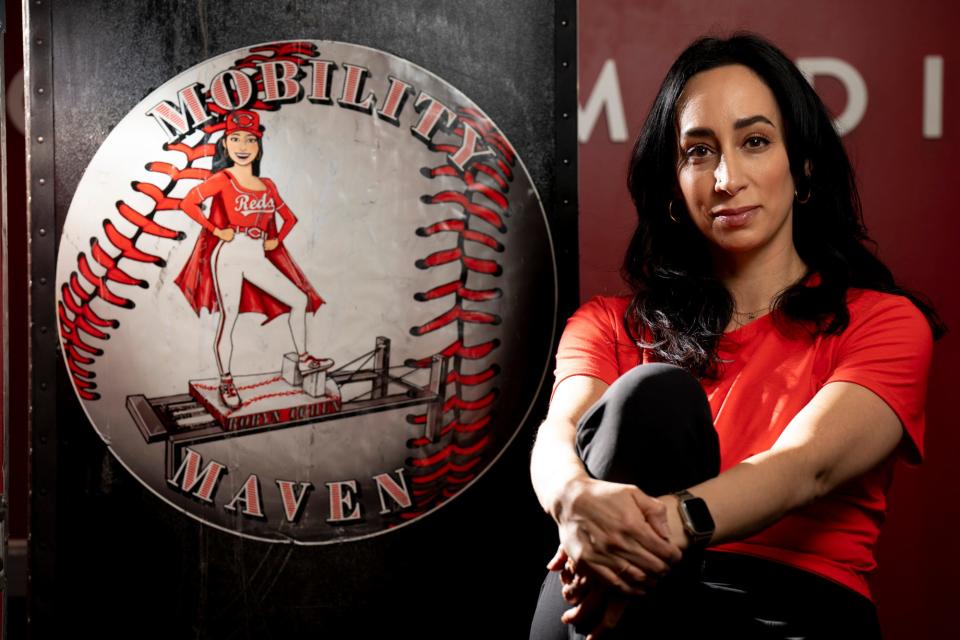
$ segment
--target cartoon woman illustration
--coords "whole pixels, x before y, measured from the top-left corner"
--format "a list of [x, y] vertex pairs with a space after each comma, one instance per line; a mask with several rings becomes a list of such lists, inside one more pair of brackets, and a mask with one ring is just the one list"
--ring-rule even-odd
[[[216, 146], [212, 176], [190, 191], [182, 201], [181, 209], [204, 228], [186, 265], [175, 281], [197, 314], [205, 307], [212, 313], [221, 311], [214, 345], [214, 353], [220, 377], [219, 396], [222, 403], [231, 410], [240, 407], [242, 402], [231, 374], [234, 326], [240, 313], [252, 312], [266, 315], [265, 324], [280, 315], [287, 314], [292, 341], [298, 355], [301, 373], [327, 369], [333, 365], [332, 359], [314, 357], [306, 351], [306, 313], [315, 313], [323, 301], [284, 247], [283, 242], [297, 224], [297, 218], [281, 198], [273, 181], [260, 175], [260, 162], [263, 156], [262, 133], [258, 113], [239, 109], [227, 115], [224, 134]], [[205, 218], [200, 204], [211, 197], [210, 216]], [[277, 227], [276, 215], [282, 220], [282, 227]]]

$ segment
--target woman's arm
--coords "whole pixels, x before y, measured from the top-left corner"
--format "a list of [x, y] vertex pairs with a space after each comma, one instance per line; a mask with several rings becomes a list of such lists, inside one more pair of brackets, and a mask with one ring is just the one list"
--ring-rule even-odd
[[296, 217], [285, 203], [281, 203], [282, 205], [278, 210], [283, 222], [283, 224], [278, 233], [278, 241], [282, 242], [289, 234], [297, 222], [297, 218]]
[[181, 210], [187, 214], [196, 222], [208, 231], [214, 232], [216, 228], [208, 219], [204, 214], [201, 205], [206, 198], [203, 192], [203, 188], [208, 182], [204, 182], [190, 190], [187, 194], [181, 201], [180, 206]]
[[[211, 178], [190, 190], [180, 203], [180, 209], [188, 215], [205, 229], [227, 243], [233, 239], [234, 232], [232, 228], [221, 229], [215, 226], [203, 213], [201, 204], [204, 200], [217, 192], [213, 179]], [[214, 189], [214, 193], [206, 193], [212, 189]]]
[[[851, 324], [838, 345], [836, 364], [830, 379], [790, 422], [769, 450], [758, 453], [714, 478], [689, 488], [690, 492], [705, 499], [716, 525], [713, 544], [741, 539], [773, 523], [792, 509], [805, 505], [884, 462], [901, 443], [904, 450], [919, 453], [922, 449], [924, 399], [932, 347], [930, 329], [924, 317], [908, 300], [889, 296], [872, 301], [865, 299], [851, 314]], [[675, 497], [661, 496], [666, 504], [672, 542], [685, 549], [689, 544], [681, 525]], [[575, 609], [567, 619], [578, 618], [582, 611]], [[610, 603], [618, 597], [612, 593]]]
[[531, 457], [531, 476], [534, 489], [544, 510], [556, 520], [563, 510], [562, 497], [566, 485], [570, 482], [588, 477], [583, 464], [575, 450], [576, 425], [587, 409], [597, 402], [609, 386], [600, 380], [589, 376], [573, 376], [562, 381], [553, 394], [546, 419], [539, 428]]
[[[904, 432], [898, 417], [885, 401], [865, 387], [850, 382], [833, 382], [823, 387], [788, 425], [771, 449], [753, 456], [712, 479], [690, 488], [691, 493], [705, 500], [712, 514], [716, 528], [711, 544], [743, 538], [771, 524], [788, 512], [828, 493], [841, 484], [870, 470], [889, 456], [903, 437]], [[673, 542], [683, 549], [687, 546], [674, 496], [664, 496]]]
[[566, 378], [556, 387], [547, 418], [539, 429], [531, 460], [531, 476], [534, 489], [543, 508], [557, 523], [562, 547], [581, 573], [581, 567], [629, 593], [642, 593], [642, 586], [664, 573], [680, 556], [680, 549], [667, 541], [669, 534], [665, 504], [645, 494], [635, 486], [597, 480], [588, 475], [575, 450], [576, 424], [589, 407], [601, 397], [609, 385], [595, 378], [579, 375]]
[[[919, 448], [922, 443], [923, 415], [927, 379], [932, 352], [932, 335], [925, 317], [907, 298], [874, 293], [861, 295], [850, 307], [850, 325], [837, 342], [834, 367], [830, 379], [792, 419], [769, 450], [756, 454], [717, 477], [690, 489], [692, 493], [705, 499], [717, 525], [713, 541], [718, 543], [742, 538], [769, 525], [788, 512], [825, 495], [843, 483], [870, 470], [890, 456], [899, 443]], [[671, 498], [670, 518], [678, 515]]]
[[282, 220], [282, 224], [278, 230], [278, 234], [273, 248], [287, 237], [297, 223], [297, 219], [293, 212], [280, 196], [275, 184], [271, 179], [263, 178], [263, 182], [268, 186], [275, 203], [275, 210]]
[[[788, 512], [828, 493], [841, 484], [871, 469], [889, 456], [901, 441], [904, 431], [896, 414], [882, 399], [866, 388], [850, 382], [836, 382], [825, 385], [790, 423], [771, 449], [753, 456], [713, 478], [689, 489], [691, 493], [704, 499], [710, 509], [716, 528], [711, 544], [741, 539], [776, 521]], [[622, 595], [596, 587], [584, 589], [582, 576], [567, 577], [573, 608], [564, 613], [564, 623], [580, 623], [587, 619], [600, 619], [590, 636], [597, 637], [616, 626], [627, 602]], [[671, 542], [685, 550], [690, 543], [681, 522], [676, 498], [670, 494], [659, 498], [665, 504]]]

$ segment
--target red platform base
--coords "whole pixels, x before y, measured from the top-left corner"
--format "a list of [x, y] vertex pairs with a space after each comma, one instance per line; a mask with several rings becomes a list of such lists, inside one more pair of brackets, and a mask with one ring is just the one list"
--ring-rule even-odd
[[221, 403], [218, 395], [219, 379], [194, 380], [189, 382], [189, 394], [205, 408], [224, 430], [233, 431], [270, 425], [280, 425], [341, 411], [341, 397], [337, 385], [328, 379], [326, 386], [326, 395], [313, 397], [305, 393], [302, 388], [292, 386], [283, 380], [279, 372], [233, 377], [243, 404], [232, 411]]

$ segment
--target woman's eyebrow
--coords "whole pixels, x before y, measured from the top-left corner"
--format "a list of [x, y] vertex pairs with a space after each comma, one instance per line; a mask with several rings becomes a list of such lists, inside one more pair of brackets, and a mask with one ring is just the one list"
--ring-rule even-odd
[[747, 117], [736, 120], [734, 124], [734, 129], [737, 130], [748, 127], [759, 122], [762, 122], [776, 128], [772, 121], [762, 115], [756, 115]]
[[[765, 116], [759, 114], [738, 119], [734, 123], [734, 129], [739, 130], [750, 126], [759, 122], [765, 123], [776, 128], [772, 121]], [[683, 132], [683, 137], [694, 137], [699, 138], [716, 136], [712, 129], [704, 127], [694, 127]]]
[[701, 127], [696, 127], [694, 128], [690, 128], [683, 132], [683, 137], [692, 137], [701, 138], [714, 137], [715, 135], [713, 130], [709, 128]]

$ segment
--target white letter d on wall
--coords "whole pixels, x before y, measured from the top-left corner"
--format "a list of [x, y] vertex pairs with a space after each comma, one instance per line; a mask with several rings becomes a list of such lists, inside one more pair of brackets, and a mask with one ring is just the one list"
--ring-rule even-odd
[[843, 84], [847, 95], [847, 103], [843, 112], [835, 119], [834, 124], [838, 132], [842, 136], [853, 130], [861, 121], [866, 111], [868, 100], [867, 88], [862, 76], [854, 67], [845, 61], [838, 58], [828, 57], [808, 57], [796, 59], [796, 64], [812, 86], [816, 75], [825, 75], [833, 77]]

